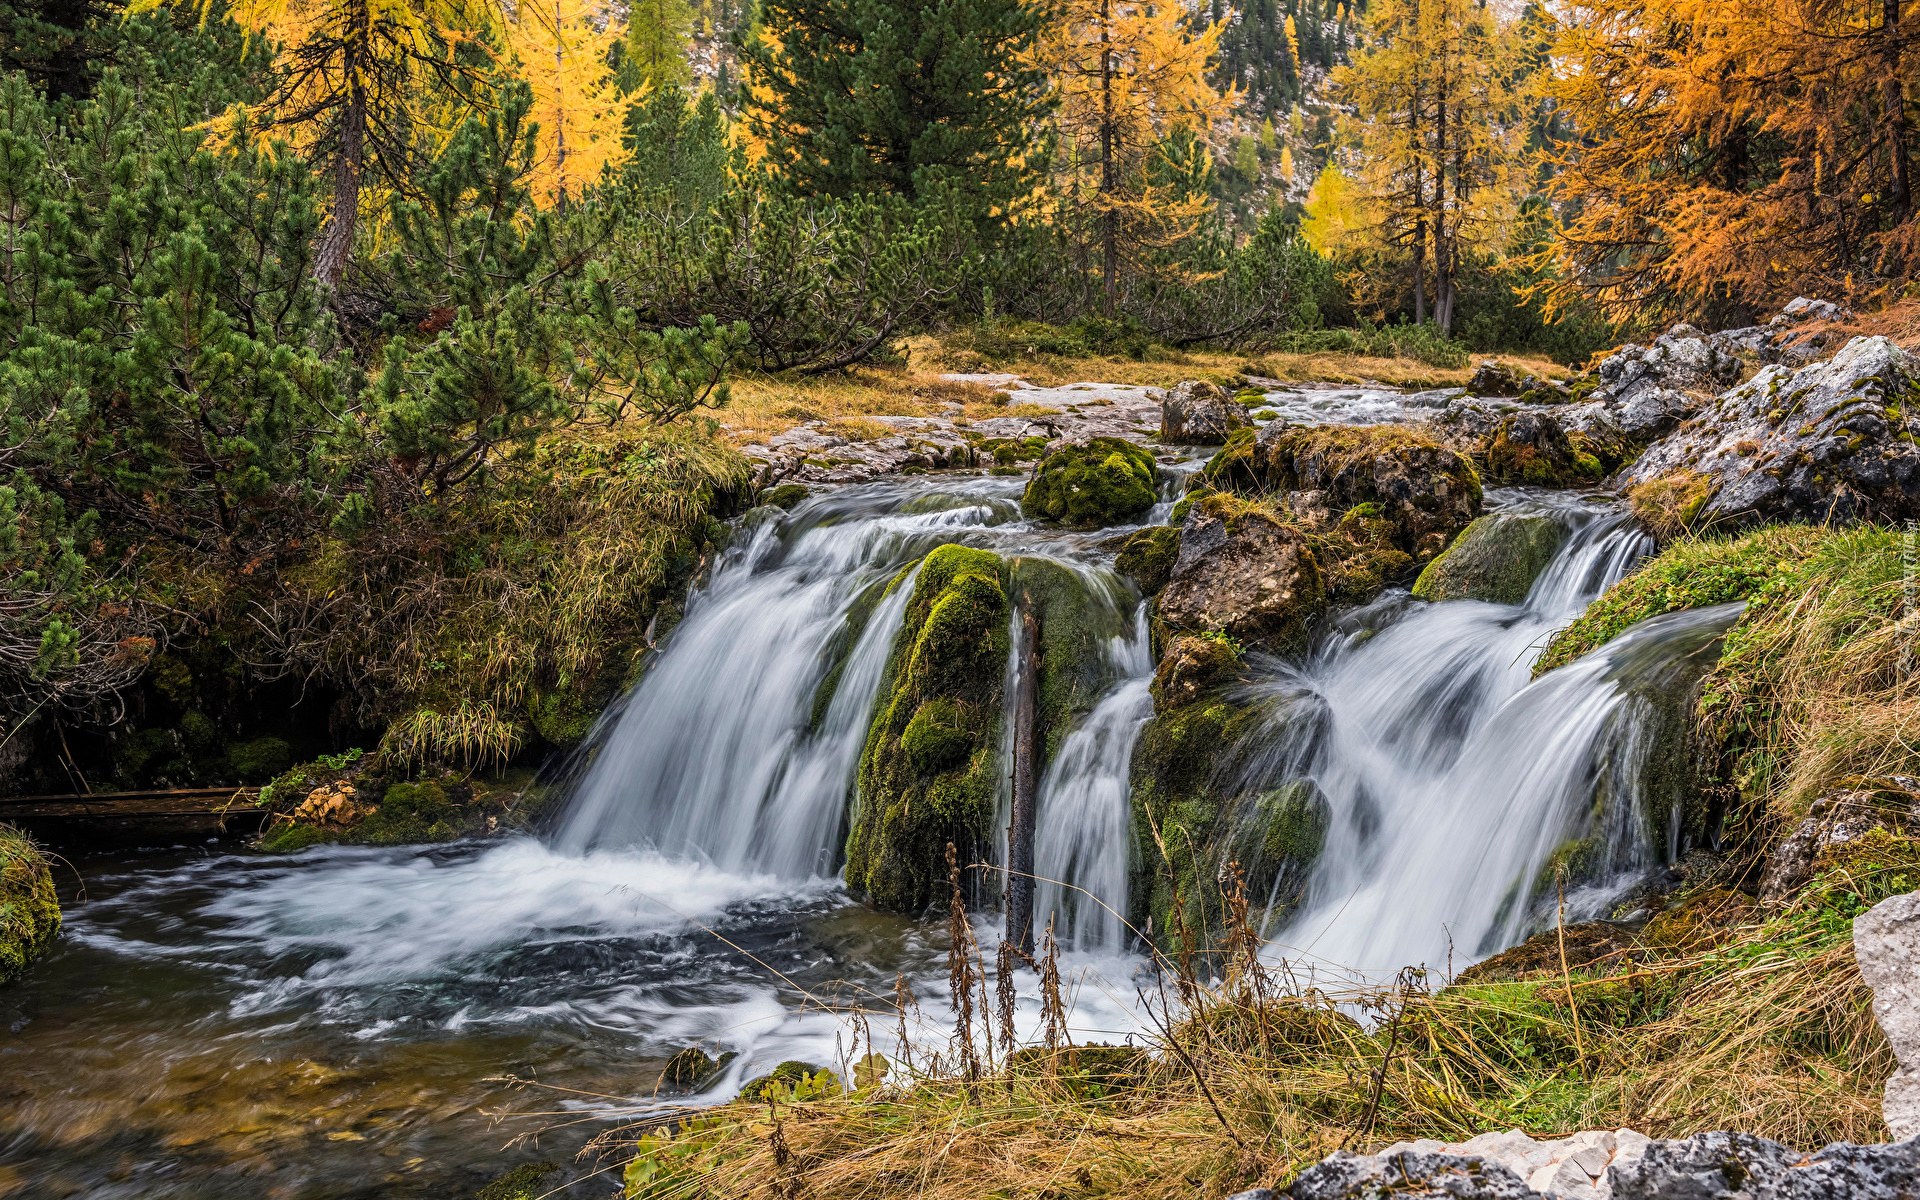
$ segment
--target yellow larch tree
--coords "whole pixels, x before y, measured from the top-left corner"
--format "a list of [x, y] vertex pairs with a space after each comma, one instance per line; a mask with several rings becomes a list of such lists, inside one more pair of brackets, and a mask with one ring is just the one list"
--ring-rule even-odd
[[1642, 313], [1651, 306], [1718, 320], [1751, 317], [1767, 303], [1802, 292], [1867, 302], [1900, 291], [1920, 269], [1920, 219], [1911, 162], [1920, 97], [1920, 0], [1586, 0], [1564, 12], [1551, 93], [1580, 136], [1558, 154], [1555, 195], [1580, 204], [1544, 259], [1556, 269], [1555, 303], [1590, 295], [1615, 313]]
[[635, 96], [622, 96], [608, 62], [621, 33], [598, 0], [520, 0], [507, 32], [516, 60], [516, 72], [530, 84], [534, 94], [534, 116], [540, 126], [541, 159], [531, 182], [537, 199], [564, 211], [568, 200], [600, 177], [602, 170], [621, 156], [625, 104]]
[[1382, 264], [1399, 264], [1399, 270], [1380, 271], [1373, 265], [1349, 273], [1362, 298], [1391, 309], [1410, 284], [1416, 320], [1426, 321], [1431, 281], [1431, 316], [1444, 334], [1450, 332], [1457, 295], [1457, 273], [1467, 255], [1503, 247], [1526, 185], [1522, 116], [1527, 73], [1522, 67], [1519, 44], [1485, 6], [1470, 0], [1380, 0], [1369, 6], [1368, 49], [1334, 75], [1337, 96], [1353, 105], [1360, 119], [1352, 128], [1356, 182], [1368, 205], [1369, 221], [1349, 236], [1371, 243]]
[[1057, 94], [1053, 216], [1087, 251], [1097, 244], [1106, 313], [1114, 314], [1121, 270], [1190, 236], [1210, 202], [1190, 186], [1193, 141], [1206, 142], [1215, 123], [1232, 102], [1233, 92], [1223, 96], [1205, 79], [1224, 28], [1219, 23], [1197, 32], [1187, 27], [1182, 6], [1118, 0], [1065, 0], [1043, 30], [1034, 53], [1053, 79]]

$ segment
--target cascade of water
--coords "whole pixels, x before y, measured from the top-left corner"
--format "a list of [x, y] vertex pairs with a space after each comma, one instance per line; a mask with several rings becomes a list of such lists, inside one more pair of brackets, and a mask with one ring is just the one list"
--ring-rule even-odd
[[574, 854], [595, 846], [648, 844], [665, 853], [703, 856], [722, 869], [763, 871], [788, 879], [827, 874], [834, 870], [845, 798], [866, 734], [871, 704], [912, 588], [904, 581], [876, 605], [848, 654], [824, 712], [815, 724], [816, 698], [833, 665], [831, 651], [854, 613], [905, 564], [940, 542], [967, 540], [1006, 515], [985, 501], [929, 512], [903, 512], [897, 491], [876, 514], [874, 497], [848, 496], [810, 507], [798, 532], [767, 524], [721, 564], [709, 586], [694, 597], [667, 650], [595, 734], [597, 750], [578, 785], [555, 846]]
[[1531, 888], [1557, 849], [1589, 834], [1612, 840], [1605, 850], [1618, 870], [1641, 864], [1645, 834], [1632, 820], [1606, 831], [1591, 828], [1596, 779], [1603, 772], [1624, 780], [1635, 775], [1644, 743], [1632, 737], [1621, 665], [1642, 651], [1687, 653], [1718, 636], [1731, 615], [1715, 610], [1646, 625], [1589, 658], [1528, 685], [1532, 663], [1548, 637], [1651, 550], [1648, 540], [1619, 514], [1561, 504], [1547, 510], [1574, 528], [1520, 607], [1463, 601], [1426, 605], [1397, 592], [1356, 611], [1301, 669], [1280, 666], [1259, 687], [1276, 711], [1241, 765], [1252, 787], [1309, 779], [1325, 803], [1326, 836], [1300, 904], [1280, 939], [1289, 949], [1370, 973], [1488, 953], [1525, 934]]
[[1068, 734], [1041, 780], [1036, 835], [1036, 873], [1040, 878], [1035, 906], [1035, 926], [1043, 929], [1051, 918], [1060, 941], [1079, 951], [1122, 947], [1132, 841], [1129, 770], [1135, 739], [1154, 710], [1149, 688], [1154, 670], [1145, 604], [1137, 609], [1132, 630], [1109, 640], [1106, 654], [1117, 681], [1077, 727]]

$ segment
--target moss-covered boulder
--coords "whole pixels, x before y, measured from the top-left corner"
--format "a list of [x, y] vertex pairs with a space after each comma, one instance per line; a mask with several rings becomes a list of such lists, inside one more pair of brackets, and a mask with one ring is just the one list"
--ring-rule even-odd
[[271, 853], [289, 853], [319, 844], [399, 845], [442, 842], [527, 829], [551, 798], [551, 791], [536, 784], [532, 771], [521, 768], [492, 777], [484, 773], [421, 769], [417, 778], [408, 778], [398, 763], [354, 750], [294, 766], [263, 787], [256, 802], [270, 813], [259, 847]]
[[1311, 625], [1326, 608], [1326, 591], [1318, 564], [1303, 532], [1269, 508], [1235, 496], [1215, 493], [1192, 507], [1182, 528], [1179, 554], [1158, 604], [1158, 616], [1171, 630], [1220, 634], [1280, 653], [1303, 645]]
[[50, 867], [46, 858], [26, 835], [11, 827], [0, 825], [0, 986], [9, 983], [50, 946], [61, 925], [61, 914]]
[[1133, 580], [1143, 595], [1151, 595], [1162, 589], [1168, 581], [1179, 551], [1179, 530], [1170, 526], [1155, 526], [1127, 536], [1116, 558], [1115, 568]]
[[1157, 709], [1168, 710], [1183, 707], [1239, 678], [1242, 672], [1243, 660], [1240, 651], [1229, 638], [1217, 636], [1177, 636], [1170, 641], [1157, 666], [1154, 680], [1150, 687]]
[[847, 884], [880, 908], [916, 913], [945, 895], [947, 844], [952, 841], [967, 862], [989, 841], [997, 779], [997, 741], [1008, 640], [1008, 569], [999, 557], [987, 551], [950, 544], [928, 554], [913, 581], [914, 590], [892, 652], [860, 765], [857, 801], [847, 844]]
[[1423, 431], [1399, 425], [1357, 426], [1286, 426], [1275, 421], [1258, 430], [1236, 432], [1206, 466], [1201, 480], [1206, 486], [1255, 494], [1286, 493], [1289, 510], [1308, 528], [1331, 533], [1354, 510], [1371, 505], [1370, 518], [1384, 523], [1390, 545], [1422, 564], [1438, 554], [1480, 511], [1483, 487], [1471, 462]]
[[1505, 604], [1522, 604], [1535, 581], [1564, 543], [1570, 531], [1556, 518], [1540, 514], [1495, 513], [1477, 518], [1456, 539], [1451, 547], [1422, 570], [1412, 590], [1416, 597], [1436, 601], [1468, 599]]
[[1546, 487], [1568, 487], [1596, 483], [1605, 472], [1600, 459], [1574, 445], [1559, 424], [1548, 414], [1528, 411], [1501, 420], [1483, 440], [1480, 452], [1487, 480], [1500, 484]]
[[1113, 524], [1138, 517], [1152, 507], [1156, 500], [1155, 467], [1151, 455], [1139, 446], [1118, 438], [1100, 437], [1082, 444], [1065, 446], [1045, 457], [1022, 499], [1022, 511], [1030, 518], [1055, 520], [1067, 525], [1090, 528]]
[[1187, 380], [1169, 389], [1162, 401], [1161, 441], [1168, 444], [1220, 445], [1235, 431], [1251, 427], [1253, 422], [1246, 408], [1235, 395], [1216, 383], [1200, 380]]

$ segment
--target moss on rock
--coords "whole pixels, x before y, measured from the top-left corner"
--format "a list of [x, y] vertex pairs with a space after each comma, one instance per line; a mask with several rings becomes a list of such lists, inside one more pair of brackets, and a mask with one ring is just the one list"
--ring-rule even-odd
[[1537, 412], [1524, 412], [1501, 420], [1488, 434], [1481, 451], [1487, 478], [1497, 483], [1546, 487], [1569, 487], [1596, 482], [1605, 472], [1600, 459], [1575, 446], [1553, 417]]
[[1052, 519], [1065, 524], [1088, 528], [1117, 523], [1145, 512], [1156, 501], [1155, 468], [1151, 454], [1138, 446], [1118, 438], [1101, 437], [1080, 445], [1065, 446], [1046, 457], [1022, 498], [1022, 508], [1028, 517]]
[[1128, 536], [1115, 561], [1115, 568], [1134, 581], [1144, 596], [1156, 593], [1166, 585], [1179, 552], [1179, 530], [1172, 526], [1155, 526]]
[[938, 899], [945, 889], [945, 846], [952, 841], [967, 862], [989, 838], [997, 780], [997, 740], [1009, 616], [1007, 566], [992, 552], [949, 544], [934, 550], [923, 560], [887, 670], [859, 770], [858, 799], [846, 847], [848, 885], [880, 908], [915, 913]]
[[48, 948], [60, 928], [62, 919], [51, 870], [46, 858], [25, 834], [10, 826], [0, 825], [0, 986], [10, 982]]
[[1423, 570], [1412, 588], [1416, 597], [1436, 601], [1467, 599], [1519, 605], [1569, 535], [1566, 526], [1551, 516], [1494, 513], [1475, 519], [1455, 540], [1453, 544]]

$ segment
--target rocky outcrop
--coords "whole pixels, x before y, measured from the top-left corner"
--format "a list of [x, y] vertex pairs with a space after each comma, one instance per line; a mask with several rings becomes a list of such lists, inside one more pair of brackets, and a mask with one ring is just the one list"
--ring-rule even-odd
[[1204, 381], [1190, 380], [1175, 385], [1162, 399], [1161, 442], [1169, 444], [1220, 445], [1236, 430], [1250, 427], [1253, 423], [1247, 409], [1236, 401], [1224, 387]]
[[1181, 532], [1179, 554], [1158, 604], [1158, 617], [1176, 630], [1198, 633], [1222, 633], [1241, 642], [1277, 651], [1303, 644], [1309, 627], [1327, 605], [1321, 572], [1303, 533], [1259, 505], [1230, 495], [1207, 496], [1189, 510]]
[[1522, 398], [1533, 402], [1552, 403], [1568, 399], [1568, 391], [1560, 384], [1527, 374], [1493, 360], [1480, 362], [1465, 389], [1467, 395], [1478, 397]]
[[[1374, 1156], [1339, 1151], [1306, 1170], [1281, 1194], [1297, 1200], [1373, 1200], [1390, 1195], [1399, 1200], [1754, 1200], [1910, 1200], [1920, 1185], [1920, 1141], [1867, 1147], [1838, 1142], [1810, 1155], [1759, 1136], [1715, 1131], [1681, 1139], [1658, 1140], [1624, 1129], [1585, 1132], [1551, 1142], [1537, 1142], [1517, 1130], [1486, 1134], [1456, 1145], [1427, 1141], [1400, 1144]], [[1277, 1193], [1257, 1188], [1229, 1200], [1271, 1200]]]
[[1021, 503], [1023, 512], [1031, 518], [1056, 520], [1064, 524], [1087, 528], [1117, 523], [1144, 514], [1156, 500], [1154, 458], [1137, 445], [1115, 438], [1101, 438], [1064, 446], [1046, 456], [1026, 490]]
[[1482, 440], [1480, 455], [1486, 481], [1501, 484], [1546, 487], [1570, 487], [1597, 482], [1604, 472], [1602, 462], [1582, 446], [1575, 445], [1552, 415], [1528, 410], [1503, 419]]
[[1914, 824], [1920, 815], [1920, 780], [1897, 775], [1879, 779], [1858, 781], [1858, 786], [1841, 787], [1814, 800], [1807, 816], [1778, 845], [1768, 859], [1759, 884], [1759, 898], [1770, 901], [1786, 900], [1812, 878], [1821, 859], [1861, 839], [1874, 830]]
[[1239, 435], [1208, 464], [1207, 477], [1217, 485], [1287, 493], [1287, 505], [1305, 525], [1330, 531], [1358, 507], [1369, 506], [1367, 517], [1386, 522], [1393, 546], [1423, 563], [1436, 555], [1479, 513], [1482, 497], [1481, 483], [1471, 463], [1421, 430], [1392, 425], [1288, 427], [1275, 422], [1263, 427], [1254, 438]]
[[1856, 338], [1830, 360], [1793, 371], [1775, 364], [1723, 395], [1696, 418], [1648, 448], [1625, 477], [1630, 488], [1679, 479], [1698, 490], [1685, 517], [1689, 526], [1744, 526], [1777, 521], [1839, 522], [1900, 520], [1920, 513], [1920, 363], [1885, 337]]
[[1234, 648], [1223, 639], [1184, 635], [1171, 639], [1157, 666], [1151, 692], [1157, 708], [1163, 710], [1178, 708], [1191, 703], [1238, 676], [1242, 660]]
[[1127, 536], [1117, 552], [1115, 568], [1134, 581], [1143, 595], [1151, 595], [1162, 589], [1168, 581], [1179, 551], [1179, 530], [1169, 526], [1154, 526]]
[[1853, 943], [1862, 979], [1874, 990], [1873, 1009], [1877, 1021], [1895, 1052], [1899, 1065], [1886, 1084], [1883, 1099], [1883, 1116], [1895, 1139], [1920, 1137], [1920, 893], [1908, 893], [1888, 898], [1853, 920]]
[[859, 800], [847, 841], [846, 883], [883, 909], [915, 913], [945, 894], [947, 845], [954, 842], [963, 856], [974, 854], [989, 836], [998, 779], [997, 744], [1008, 641], [1007, 567], [992, 552], [949, 544], [933, 551], [922, 561], [888, 667], [859, 768]]
[[1493, 513], [1473, 520], [1448, 549], [1424, 568], [1412, 589], [1417, 598], [1436, 601], [1470, 599], [1505, 604], [1523, 603], [1535, 579], [1548, 565], [1568, 536], [1568, 528], [1554, 517], [1539, 514]]

